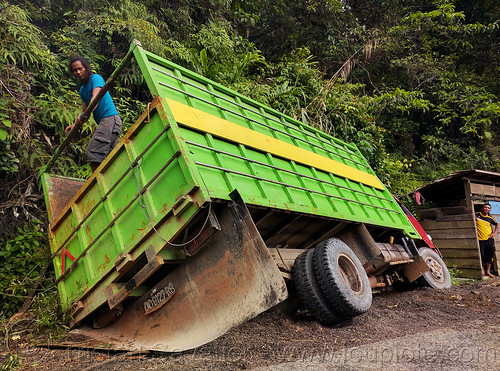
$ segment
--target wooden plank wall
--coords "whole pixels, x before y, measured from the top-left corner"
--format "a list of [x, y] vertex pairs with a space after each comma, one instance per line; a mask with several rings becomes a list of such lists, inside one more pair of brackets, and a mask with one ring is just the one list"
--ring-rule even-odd
[[470, 190], [472, 195], [480, 195], [483, 197], [487, 197], [489, 198], [487, 199], [500, 197], [500, 187], [498, 187], [494, 185], [489, 185], [477, 183], [474, 183], [471, 179], [470, 186]]
[[460, 271], [459, 276], [469, 278], [478, 279], [482, 278], [481, 274], [480, 257], [476, 229], [472, 214], [467, 215], [446, 216], [433, 220], [429, 219], [420, 221], [421, 225], [432, 238], [434, 243], [442, 253], [443, 259], [449, 268], [456, 267]]

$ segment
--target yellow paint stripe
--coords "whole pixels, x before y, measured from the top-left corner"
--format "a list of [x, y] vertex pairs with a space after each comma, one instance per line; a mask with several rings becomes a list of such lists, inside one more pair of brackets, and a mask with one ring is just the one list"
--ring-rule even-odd
[[281, 157], [331, 173], [382, 190], [385, 188], [377, 177], [329, 158], [320, 155], [310, 151], [282, 141], [239, 125], [165, 97], [165, 99], [176, 121], [192, 128], [248, 146]]

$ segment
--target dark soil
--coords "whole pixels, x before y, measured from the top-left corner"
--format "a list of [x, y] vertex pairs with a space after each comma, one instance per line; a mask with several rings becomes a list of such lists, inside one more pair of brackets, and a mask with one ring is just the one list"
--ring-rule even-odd
[[[425, 334], [436, 330], [449, 331], [479, 330], [485, 325], [496, 327], [500, 326], [500, 277], [487, 281], [462, 284], [442, 291], [425, 288], [387, 292], [374, 295], [373, 304], [369, 312], [341, 325], [326, 327], [313, 320], [305, 313], [289, 316], [277, 311], [269, 311], [234, 329], [218, 339], [195, 350], [176, 354], [128, 354], [76, 349], [51, 349], [32, 347], [23, 344], [21, 339], [16, 342], [10, 341], [10, 351], [18, 354], [23, 365], [20, 369], [33, 370], [91, 370], [137, 370], [141, 369], [206, 370], [248, 369], [276, 365], [281, 363], [307, 359], [354, 347], [381, 341], [401, 338], [409, 334], [422, 334], [425, 342]], [[7, 354], [5, 348], [2, 357]]]

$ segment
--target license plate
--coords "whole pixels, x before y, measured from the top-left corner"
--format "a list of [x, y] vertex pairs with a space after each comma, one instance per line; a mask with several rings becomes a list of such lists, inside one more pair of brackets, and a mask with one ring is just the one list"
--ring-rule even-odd
[[146, 315], [151, 313], [155, 311], [165, 304], [168, 300], [169, 301], [176, 291], [171, 281], [168, 284], [159, 290], [155, 288], [150, 295], [150, 298], [143, 303], [143, 307]]

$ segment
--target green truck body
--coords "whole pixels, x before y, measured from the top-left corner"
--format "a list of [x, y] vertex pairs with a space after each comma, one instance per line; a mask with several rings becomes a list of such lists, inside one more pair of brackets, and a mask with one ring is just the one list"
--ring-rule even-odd
[[[178, 266], [186, 264], [198, 253], [207, 238], [217, 232], [216, 210], [233, 201], [235, 191], [246, 206], [266, 247], [280, 251], [309, 248], [351, 225], [362, 225], [372, 234], [418, 238], [418, 234], [389, 192], [376, 176], [355, 145], [337, 139], [144, 50], [135, 44], [133, 52], [154, 99], [102, 164], [88, 180], [72, 179], [44, 173], [42, 177], [50, 223], [48, 233], [62, 306], [73, 314], [76, 325], [98, 314], [105, 318], [107, 313], [127, 302], [142, 297], [151, 287], [149, 283], [160, 270], [165, 277]], [[363, 263], [372, 257], [368, 253]]]

